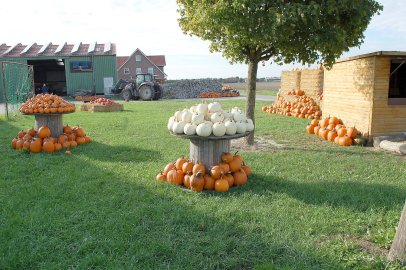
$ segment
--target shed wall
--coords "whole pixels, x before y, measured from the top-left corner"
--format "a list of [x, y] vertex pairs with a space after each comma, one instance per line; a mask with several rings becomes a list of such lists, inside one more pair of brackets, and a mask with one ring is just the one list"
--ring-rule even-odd
[[[1, 62], [14, 62], [23, 64], [27, 64], [27, 60], [26, 59], [16, 58], [0, 58], [0, 102], [3, 102], [4, 100], [4, 88], [3, 81], [2, 66]], [[15, 76], [18, 76], [18, 74], [15, 74]]]
[[350, 126], [355, 125], [357, 129], [361, 131], [365, 135], [371, 134], [371, 129], [372, 106], [375, 72], [375, 57], [370, 57], [349, 61], [336, 63], [331, 70], [325, 70], [324, 75], [323, 106], [323, 116], [336, 116], [342, 119], [345, 125]]
[[373, 103], [372, 123], [371, 132], [372, 135], [394, 134], [395, 133], [406, 132], [406, 105], [388, 105], [388, 97], [390, 74], [390, 69], [391, 57], [377, 57], [375, 67], [375, 81]]

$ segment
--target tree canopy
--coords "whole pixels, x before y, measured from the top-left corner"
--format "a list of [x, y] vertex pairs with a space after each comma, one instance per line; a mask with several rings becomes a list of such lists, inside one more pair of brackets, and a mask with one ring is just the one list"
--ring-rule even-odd
[[266, 61], [270, 59], [277, 63], [299, 62], [303, 64], [321, 62], [330, 67], [342, 53], [352, 47], [359, 46], [363, 41], [365, 31], [373, 15], [383, 8], [375, 0], [272, 0], [177, 0], [180, 17], [179, 22], [182, 29], [187, 34], [194, 35], [211, 42], [210, 50], [220, 52], [233, 63], [237, 62], [248, 63], [252, 61]]

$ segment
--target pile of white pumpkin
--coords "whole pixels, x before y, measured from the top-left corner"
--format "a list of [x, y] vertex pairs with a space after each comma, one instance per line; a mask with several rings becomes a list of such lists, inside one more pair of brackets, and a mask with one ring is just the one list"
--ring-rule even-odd
[[186, 108], [181, 111], [176, 111], [174, 116], [170, 117], [167, 126], [168, 130], [176, 134], [196, 135], [204, 137], [208, 137], [212, 134], [219, 137], [227, 135], [243, 134], [254, 130], [254, 125], [252, 119], [248, 119], [241, 109], [237, 107], [232, 108], [230, 111], [223, 110], [219, 102], [213, 102], [211, 103], [202, 103], [195, 105], [188, 109]]

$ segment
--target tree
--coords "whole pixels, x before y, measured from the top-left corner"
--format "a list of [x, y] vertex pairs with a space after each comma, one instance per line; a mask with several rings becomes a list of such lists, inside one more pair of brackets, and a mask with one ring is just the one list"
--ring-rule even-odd
[[[185, 34], [194, 35], [211, 42], [210, 50], [220, 52], [232, 63], [248, 63], [248, 75], [246, 111], [248, 117], [254, 119], [257, 69], [260, 62], [270, 60], [278, 64], [294, 62], [305, 64], [319, 62], [330, 68], [334, 62], [344, 51], [348, 51], [350, 47], [358, 46], [363, 43], [364, 32], [374, 14], [382, 10], [382, 6], [373, 0], [243, 0], [177, 0], [180, 26]], [[247, 138], [248, 144], [253, 144], [254, 138], [253, 134]]]

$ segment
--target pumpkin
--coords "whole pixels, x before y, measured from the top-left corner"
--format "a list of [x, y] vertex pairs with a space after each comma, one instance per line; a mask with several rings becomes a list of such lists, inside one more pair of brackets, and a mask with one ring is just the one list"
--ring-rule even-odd
[[245, 121], [240, 121], [236, 122], [237, 130], [235, 131], [239, 134], [242, 134], [246, 132], [246, 130], [247, 126]]
[[252, 171], [250, 166], [244, 164], [244, 161], [243, 164], [241, 168], [243, 169], [247, 176], [248, 177], [251, 173]]
[[173, 163], [168, 163], [165, 167], [163, 173], [166, 177], [167, 175], [167, 173], [171, 170], [175, 168], [175, 164]]
[[68, 138], [66, 135], [63, 134], [59, 136], [58, 139], [58, 143], [62, 144], [69, 139]]
[[208, 137], [212, 132], [212, 128], [209, 123], [204, 122], [204, 123], [199, 124], [196, 129], [197, 136], [198, 135], [204, 137]]
[[188, 160], [183, 157], [180, 158], [178, 158], [175, 163], [175, 166], [177, 170], [182, 170], [182, 168], [183, 164]]
[[340, 137], [342, 137], [346, 135], [347, 133], [347, 129], [343, 127], [337, 130], [337, 135]]
[[202, 114], [194, 113], [192, 116], [192, 123], [197, 126], [198, 125], [204, 122], [205, 121], [204, 119], [204, 115]]
[[218, 192], [227, 192], [229, 189], [229, 185], [228, 181], [222, 178], [215, 181], [215, 190]]
[[18, 150], [23, 148], [24, 140], [22, 139], [18, 139], [16, 142], [16, 149]]
[[195, 124], [191, 123], [187, 123], [186, 125], [185, 123], [184, 129], [184, 133], [187, 135], [192, 136], [190, 135], [194, 135], [196, 134], [196, 130], [197, 126]]
[[186, 124], [186, 123], [181, 121], [179, 122], [174, 122], [173, 126], [172, 127], [172, 132], [176, 134], [184, 134], [184, 128]]
[[334, 125], [334, 126], [338, 124], [339, 124], [340, 121], [339, 120], [337, 117], [331, 117], [329, 120], [329, 124]]
[[34, 128], [32, 128], [28, 130], [27, 133], [32, 137], [36, 136], [36, 132], [37, 133]]
[[169, 171], [166, 176], [167, 177], [167, 181], [172, 184], [179, 185], [183, 184], [183, 179], [184, 175], [182, 171], [180, 170], [176, 170], [175, 166], [174, 168]]
[[206, 169], [204, 165], [205, 164], [199, 163], [195, 163], [197, 164], [194, 164], [192, 171], [192, 172], [194, 175], [198, 173], [200, 171], [204, 177], [206, 170]]
[[186, 111], [182, 113], [181, 120], [182, 121], [186, 123], [190, 123], [192, 120], [192, 113], [190, 111]]
[[227, 120], [225, 123], [226, 130], [226, 134], [228, 135], [232, 135], [236, 134], [237, 130], [237, 126], [235, 122], [232, 120]]
[[224, 120], [224, 116], [223, 113], [219, 112], [217, 112], [213, 113], [210, 117], [210, 120], [214, 123], [222, 122]]
[[38, 131], [38, 136], [39, 138], [43, 138], [50, 137], [51, 136], [51, 132], [49, 128], [50, 127], [44, 126], [43, 126], [39, 128]]
[[84, 135], [85, 141], [85, 143], [90, 143], [92, 141], [91, 137], [86, 135], [85, 137]]
[[223, 172], [226, 173], [230, 171], [230, 167], [228, 163], [222, 162], [221, 162], [217, 165], [222, 168]]
[[320, 126], [323, 128], [328, 126], [329, 122], [329, 118], [324, 118], [326, 119], [321, 119], [323, 120], [319, 121]]
[[73, 132], [68, 134], [67, 133], [68, 141], [75, 141], [76, 140], [76, 136]]
[[166, 181], [166, 176], [161, 172], [156, 176], [156, 180], [161, 181]]
[[28, 151], [30, 151], [30, 147], [31, 141], [25, 140], [27, 141], [24, 141], [22, 149]]
[[315, 133], [314, 130], [315, 126], [310, 124], [309, 123], [306, 127], [306, 130], [308, 134], [314, 134]]
[[77, 146], [77, 142], [75, 141], [70, 141], [70, 147], [76, 147]]
[[41, 152], [42, 148], [42, 142], [40, 140], [36, 139], [35, 139], [31, 142], [30, 147], [30, 152], [34, 153], [38, 153]]
[[318, 135], [319, 131], [321, 128], [320, 126], [315, 126], [314, 129], [314, 134]]
[[218, 112], [222, 110], [221, 105], [219, 102], [211, 102], [213, 103], [209, 103], [208, 106], [208, 110], [211, 114], [212, 113]]
[[246, 131], [249, 132], [253, 131], [255, 127], [252, 119], [247, 119], [246, 122]]
[[216, 122], [216, 124], [215, 122], [212, 128], [213, 135], [219, 137], [224, 136], [226, 133], [226, 128], [224, 124], [225, 123], [220, 122]]
[[327, 135], [327, 140], [333, 142], [337, 136], [338, 136], [336, 131], [335, 130], [335, 129], [331, 130], [330, 130]]
[[43, 144], [42, 149], [45, 152], [50, 153], [55, 151], [55, 147], [54, 143], [48, 140], [45, 140]]
[[227, 152], [223, 152], [221, 156], [221, 160], [226, 163], [228, 163], [232, 161], [234, 157], [231, 153]]
[[63, 133], [68, 134], [72, 133], [72, 128], [68, 125], [67, 125], [63, 127]]
[[75, 131], [77, 132], [75, 132], [78, 137], [82, 137], [86, 136], [86, 134], [84, 130], [82, 129], [84, 128], [78, 127], [77, 127]]
[[223, 168], [217, 165], [215, 166], [213, 166], [210, 171], [212, 177], [216, 180], [220, 178], [224, 173], [224, 172]]
[[232, 174], [230, 173], [226, 173], [222, 178], [226, 180], [227, 180], [227, 181], [229, 185], [229, 187], [232, 187], [234, 184], [234, 178]]
[[78, 136], [77, 138], [76, 136], [76, 141], [78, 145], [81, 145], [86, 143], [86, 141], [84, 137], [82, 136]]
[[320, 137], [325, 140], [327, 140], [327, 138], [329, 130], [325, 127], [323, 129], [322, 127], [319, 131], [319, 135], [318, 133], [319, 137]]
[[351, 127], [347, 129], [347, 131], [346, 135], [351, 138], [353, 139], [357, 137], [358, 132], [356, 128], [355, 127]]
[[190, 161], [185, 161], [187, 162], [183, 163], [182, 168], [183, 173], [186, 174], [193, 171], [193, 166], [195, 165], [192, 161], [188, 160]]
[[16, 145], [18, 138], [14, 138], [13, 140], [12, 138], [11, 144], [12, 148], [16, 149]]
[[352, 140], [353, 139], [348, 136], [342, 136], [344, 137], [340, 137], [339, 141], [339, 145], [342, 146], [351, 146], [353, 142]]
[[191, 190], [198, 192], [200, 192], [203, 190], [204, 186], [204, 180], [203, 173], [202, 171], [198, 171], [197, 173], [192, 175], [190, 179], [190, 186]]
[[207, 173], [204, 177], [204, 185], [203, 189], [206, 190], [214, 190], [215, 180], [208, 174]]
[[335, 144], [339, 145], [339, 141], [340, 137], [336, 136], [338, 137], [335, 137], [334, 142]]
[[183, 184], [186, 188], [190, 188], [190, 179], [192, 175], [192, 173], [190, 172], [186, 174], [184, 174], [183, 180]]
[[242, 169], [239, 170], [233, 173], [234, 181], [234, 185], [237, 186], [243, 185], [247, 183], [247, 176], [244, 170]]
[[68, 141], [66, 141], [62, 143], [63, 148], [65, 148], [65, 149], [70, 147], [70, 142]]
[[27, 133], [23, 130], [22, 130], [18, 132], [18, 138], [23, 138], [26, 134]]
[[175, 121], [175, 116], [173, 116], [169, 118], [168, 122], [167, 127], [169, 131], [172, 131], [172, 128]]
[[329, 124], [327, 127], [328, 130], [333, 130], [335, 127], [335, 125], [333, 124]]
[[230, 169], [231, 172], [235, 172], [240, 170], [242, 165], [242, 161], [238, 158], [237, 158], [234, 156], [233, 160], [229, 163]]
[[238, 154], [238, 151], [236, 151], [233, 157], [233, 159], [236, 159], [239, 160], [242, 164], [243, 160], [242, 156]]
[[319, 120], [315, 119], [313, 119], [310, 124], [314, 126], [317, 126], [319, 124]]

